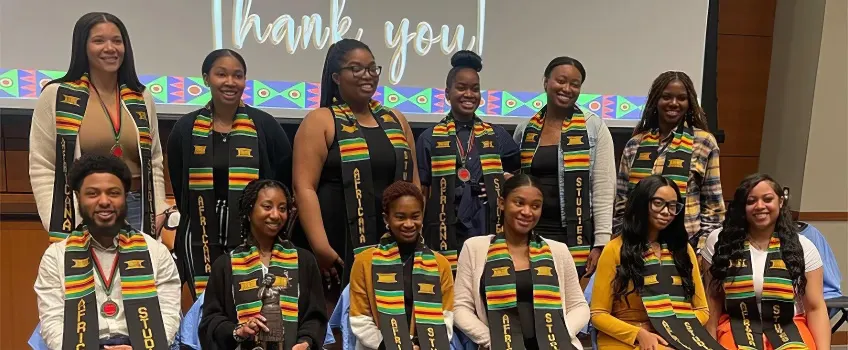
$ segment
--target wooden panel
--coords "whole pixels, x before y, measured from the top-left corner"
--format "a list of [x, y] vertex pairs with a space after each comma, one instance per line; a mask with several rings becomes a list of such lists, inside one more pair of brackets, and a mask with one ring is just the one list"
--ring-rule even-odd
[[718, 41], [718, 74], [717, 78], [718, 120], [720, 128], [724, 130], [726, 135], [725, 142], [721, 146], [721, 156], [742, 156], [759, 157], [767, 95], [772, 42], [770, 37], [763, 37], [728, 35], [720, 35]]
[[744, 178], [749, 175], [758, 171], [758, 157], [749, 157], [725, 156], [722, 154], [720, 158], [721, 165], [720, 169], [721, 173], [722, 191], [725, 200], [731, 200], [736, 189]]
[[[29, 156], [28, 151], [12, 150], [7, 150], [5, 153], [6, 162], [11, 166], [6, 167], [6, 191], [14, 193], [32, 193], [29, 175], [29, 164], [28, 160]], [[10, 141], [26, 142], [26, 139], [5, 139], [7, 145], [11, 143]]]
[[37, 208], [34, 197], [31, 193], [24, 193], [20, 194], [12, 193], [2, 193], [0, 196], [0, 201], [2, 201], [2, 208], [0, 208], [0, 213], [5, 214], [37, 214]]
[[771, 37], [773, 33], [774, 21], [777, 0], [726, 0], [719, 3], [719, 34], [727, 34]]
[[848, 212], [798, 212], [798, 220], [809, 221], [848, 221]]
[[[2, 167], [2, 169], [0, 169], [0, 192], [6, 192], [7, 188], [6, 183], [6, 171], [7, 173], [9, 167], [7, 165], [5, 161], [5, 150], [1, 148], [0, 149], [0, 167]], [[2, 143], [2, 140], [0, 140], [0, 143]]]
[[48, 245], [48, 237], [38, 221], [4, 221], [0, 225], [0, 276], [2, 276], [3, 287], [0, 292], [0, 349], [28, 349], [26, 343], [28, 339], [38, 322], [36, 296], [32, 287], [37, 275], [37, 271], [41, 258]]

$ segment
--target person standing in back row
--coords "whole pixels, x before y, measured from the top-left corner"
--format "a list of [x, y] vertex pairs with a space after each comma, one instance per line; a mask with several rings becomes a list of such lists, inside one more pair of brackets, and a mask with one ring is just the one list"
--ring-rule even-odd
[[475, 115], [481, 99], [479, 73], [482, 69], [482, 61], [479, 55], [471, 51], [464, 50], [456, 53], [451, 59], [452, 69], [448, 72], [445, 93], [450, 103], [450, 113], [435, 126], [424, 131], [417, 140], [418, 170], [424, 192], [428, 197], [426, 215], [424, 222], [424, 238], [426, 244], [446, 257], [455, 271], [459, 250], [467, 238], [494, 232], [498, 221], [497, 199], [504, 182], [504, 171], [511, 172], [518, 170], [520, 163], [518, 148], [508, 133], [502, 127], [485, 122]]
[[615, 180], [614, 148], [611, 133], [601, 118], [590, 112], [585, 112], [575, 105], [586, 77], [586, 72], [581, 62], [569, 57], [557, 57], [551, 61], [544, 71], [544, 84], [548, 103], [528, 121], [518, 126], [514, 134], [515, 142], [521, 146], [521, 171], [538, 177], [545, 196], [544, 207], [535, 232], [546, 238], [562, 242], [567, 244], [581, 277], [587, 277], [593, 273], [602, 249], [610, 241]]
[[168, 142], [168, 161], [174, 195], [181, 214], [181, 218], [174, 244], [183, 280], [188, 282], [194, 299], [204, 292], [213, 264], [218, 257], [231, 251], [242, 244], [241, 225], [238, 215], [238, 203], [246, 184], [255, 179], [270, 179], [290, 184], [292, 150], [288, 138], [280, 125], [270, 114], [245, 104], [242, 99], [245, 87], [247, 68], [243, 57], [233, 50], [219, 49], [208, 54], [201, 67], [204, 83], [209, 87], [212, 97], [204, 107], [181, 117], [174, 126]]

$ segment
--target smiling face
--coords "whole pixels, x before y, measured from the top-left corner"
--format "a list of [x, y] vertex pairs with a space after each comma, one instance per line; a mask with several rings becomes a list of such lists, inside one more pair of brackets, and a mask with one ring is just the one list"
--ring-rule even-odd
[[350, 51], [346, 54], [341, 65], [341, 70], [333, 75], [333, 79], [339, 86], [339, 93], [344, 100], [349, 103], [364, 103], [370, 100], [375, 93], [379, 82], [379, 74], [373, 74], [372, 70], [377, 67], [373, 55], [366, 49], [358, 48]]
[[583, 77], [579, 70], [573, 65], [564, 64], [553, 68], [549, 77], [545, 79], [544, 85], [547, 96], [548, 103], [564, 109], [573, 107], [579, 96], [582, 88]]
[[246, 84], [245, 70], [242, 64], [233, 56], [226, 55], [218, 58], [213, 64], [208, 74], [203, 75], [206, 83], [210, 88], [213, 100], [216, 105], [225, 105], [230, 106], [239, 104], [241, 100]]
[[746, 199], [746, 218], [751, 228], [758, 230], [763, 230], [774, 226], [779, 216], [783, 203], [783, 198], [778, 195], [774, 190], [773, 185], [768, 181], [761, 181], [751, 190]]
[[125, 50], [123, 37], [119, 29], [114, 23], [108, 22], [103, 22], [97, 24], [90, 29], [87, 44], [87, 55], [90, 71], [97, 71], [107, 73], [116, 73], [122, 65], [124, 58]]
[[509, 192], [506, 198], [499, 200], [499, 206], [503, 213], [505, 230], [512, 233], [526, 235], [534, 228], [539, 221], [542, 209], [542, 203], [543, 199], [541, 191], [537, 187], [530, 185], [525, 185], [516, 188]]
[[87, 226], [92, 234], [105, 233], [115, 234], [124, 225], [127, 213], [126, 204], [126, 192], [123, 184], [118, 177], [110, 173], [92, 173], [83, 179], [77, 196], [79, 203], [79, 209], [83, 224]]
[[462, 117], [469, 118], [473, 116], [479, 106], [481, 100], [480, 83], [480, 79], [478, 73], [473, 69], [469, 68], [465, 68], [457, 71], [452, 84], [446, 91], [447, 97], [450, 103], [451, 108], [451, 112], [457, 116]]
[[406, 195], [400, 197], [389, 204], [388, 211], [384, 214], [384, 220], [388, 226], [391, 233], [397, 242], [403, 244], [409, 244], [419, 241], [421, 229], [423, 222], [423, 207], [421, 202], [413, 196]]
[[657, 103], [657, 111], [660, 123], [669, 126], [676, 126], [684, 115], [689, 111], [689, 95], [684, 84], [678, 80], [673, 80], [664, 89]]
[[251, 231], [255, 238], [259, 235], [269, 237], [276, 237], [287, 221], [288, 211], [287, 213], [288, 205], [285, 194], [282, 189], [273, 187], [267, 187], [258, 192], [256, 201], [250, 215]]
[[649, 207], [649, 223], [651, 230], [658, 232], [666, 228], [674, 219], [677, 213], [677, 207], [681, 205], [677, 201], [677, 194], [673, 188], [669, 186], [659, 187], [650, 200]]

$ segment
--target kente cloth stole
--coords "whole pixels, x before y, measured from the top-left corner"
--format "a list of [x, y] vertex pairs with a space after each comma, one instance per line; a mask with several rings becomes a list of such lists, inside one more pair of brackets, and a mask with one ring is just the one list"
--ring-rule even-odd
[[[160, 349], [168, 347], [167, 339], [162, 318], [154, 277], [154, 273], [147, 245], [143, 234], [133, 230], [127, 231], [122, 230], [119, 235], [118, 266], [120, 277], [120, 291], [123, 301], [123, 309], [132, 346], [136, 349]], [[64, 288], [65, 298], [63, 338], [63, 349], [99, 349], [99, 335], [98, 316], [100, 312], [95, 292], [95, 280], [90, 245], [91, 235], [86, 231], [72, 231], [66, 242], [64, 265]]]
[[[50, 243], [64, 240], [75, 229], [75, 206], [69, 177], [69, 172], [74, 159], [78, 133], [84, 117], [89, 97], [90, 80], [86, 73], [78, 81], [61, 83], [57, 91], [56, 100], [56, 153], [53, 196], [49, 232]], [[121, 85], [119, 91], [122, 102], [135, 122], [139, 136], [139, 146], [141, 155], [142, 205], [142, 232], [152, 234], [155, 223], [154, 197], [152, 161], [152, 140], [147, 109], [142, 94], [129, 89], [126, 85]]]
[[[580, 108], [574, 107], [574, 112], [571, 118], [562, 122], [560, 150], [563, 154], [561, 170], [563, 174], [560, 184], [560, 192], [565, 195], [561, 200], [565, 207], [565, 220], [561, 225], [566, 231], [566, 241], [580, 276], [585, 275], [585, 267], [594, 239], [594, 228], [590, 204], [591, 190], [589, 186], [590, 172], [590, 148], [586, 126], [586, 119]], [[521, 152], [521, 164], [522, 172], [530, 174], [533, 160], [541, 137], [547, 105], [531, 118], [524, 132], [520, 146]]]
[[[438, 249], [441, 254], [447, 258], [451, 265], [452, 271], [456, 270], [459, 246], [456, 237], [456, 212], [455, 200], [457, 152], [455, 123], [452, 116], [448, 115], [434, 127], [432, 134], [434, 145], [431, 151], [431, 182], [425, 215], [424, 237], [427, 244]], [[495, 232], [500, 213], [497, 207], [497, 202], [504, 179], [501, 159], [496, 150], [496, 138], [492, 126], [475, 117], [474, 130], [475, 143], [473, 147], [477, 149], [482, 169], [487, 199], [487, 232]], [[478, 235], [484, 232], [479, 232], [472, 235]]]
[[[491, 339], [491, 349], [508, 349], [525, 350], [524, 337], [521, 330], [518, 308], [515, 269], [503, 234], [494, 236], [488, 250], [487, 259], [483, 274], [487, 307], [487, 314]], [[557, 274], [550, 247], [539, 235], [531, 233], [529, 252], [533, 285], [533, 302], [536, 338], [540, 349], [546, 350], [563, 349], [573, 349], [570, 334], [567, 329]]]
[[[374, 226], [381, 212], [381, 208], [375, 208], [375, 191], [372, 177], [369, 150], [366, 141], [353, 113], [347, 104], [340, 104], [331, 107], [335, 123], [335, 130], [340, 152], [342, 179], [344, 191], [348, 233], [351, 237], [354, 254], [357, 255], [364, 250], [377, 244], [379, 228]], [[390, 109], [373, 100], [370, 104], [371, 112], [379, 126], [383, 129], [394, 148], [396, 169], [395, 180], [412, 181], [412, 163], [410, 147], [400, 123]], [[389, 150], [376, 150], [381, 153]]]
[[[284, 349], [290, 349], [297, 343], [298, 319], [299, 280], [298, 269], [298, 255], [297, 250], [290, 241], [286, 240], [274, 244], [268, 272], [275, 276], [274, 286], [282, 287], [280, 295], [280, 306], [285, 334]], [[231, 252], [231, 263], [233, 278], [232, 290], [237, 312], [238, 324], [245, 324], [251, 318], [259, 315], [262, 307], [262, 301], [259, 295], [259, 288], [263, 281], [264, 277], [259, 251], [256, 246], [242, 246]], [[254, 347], [242, 345], [241, 349], [251, 349]]]
[[[387, 233], [381, 239], [372, 255], [373, 285], [379, 323], [386, 349], [413, 350], [412, 343], [409, 336], [410, 332], [404, 301], [404, 264], [401, 260], [398, 246], [391, 234]], [[413, 297], [413, 314], [412, 320], [419, 339], [419, 347], [423, 350], [449, 349], [447, 330], [444, 320], [442, 301], [441, 279], [435, 254], [421, 241], [415, 249], [412, 275]]]
[[[684, 120], [674, 131], [673, 139], [667, 146], [662, 174], [666, 178], [673, 180], [678, 187], [682, 197], [686, 198], [693, 147], [694, 131], [688, 122]], [[662, 152], [659, 147], [660, 139], [660, 133], [657, 128], [648, 133], [644, 134], [631, 167], [629, 182], [630, 191], [640, 180], [653, 174], [654, 165], [658, 156]]]
[[[259, 151], [257, 131], [253, 121], [247, 114], [245, 105], [242, 101], [237, 109], [227, 141], [229, 154], [216, 156], [228, 158], [229, 169], [228, 174], [228, 189], [227, 204], [229, 208], [228, 227], [219, 227], [219, 219], [215, 211], [216, 201], [214, 188], [213, 169], [214, 160], [212, 130], [212, 104], [207, 104], [195, 118], [192, 130], [192, 154], [189, 158], [188, 195], [190, 203], [189, 215], [190, 247], [194, 259], [190, 262], [194, 276], [190, 280], [195, 298], [202, 294], [207, 284], [212, 265], [219, 256], [233, 249], [242, 243], [241, 232], [241, 221], [238, 216], [238, 203], [244, 188], [251, 181], [259, 178]], [[225, 238], [226, 247], [219, 243], [221, 237]]]
[[776, 236], [772, 236], [769, 242], [765, 269], [761, 302], [762, 315], [759, 311], [753, 285], [753, 270], [750, 251], [750, 243], [746, 240], [742, 259], [731, 259], [727, 278], [724, 283], [726, 311], [730, 317], [732, 335], [740, 350], [763, 349], [763, 333], [774, 349], [807, 349], [793, 320], [795, 312], [794, 304], [795, 294], [793, 284], [780, 250], [781, 242]]
[[691, 300], [686, 298], [681, 278], [674, 263], [673, 256], [667, 248], [666, 244], [662, 244], [661, 260], [649, 249], [644, 255], [644, 287], [641, 293], [641, 297], [652, 325], [657, 334], [667, 341], [672, 348], [681, 349], [723, 350], [724, 348], [709, 334], [696, 317]]

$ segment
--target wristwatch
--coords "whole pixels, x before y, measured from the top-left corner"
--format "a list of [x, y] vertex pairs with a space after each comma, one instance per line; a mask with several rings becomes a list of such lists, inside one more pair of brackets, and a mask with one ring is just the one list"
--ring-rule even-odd
[[240, 324], [239, 326], [235, 327], [233, 333], [233, 337], [236, 342], [240, 343], [245, 341], [247, 339], [242, 337], [237, 334], [238, 329], [242, 327]]

